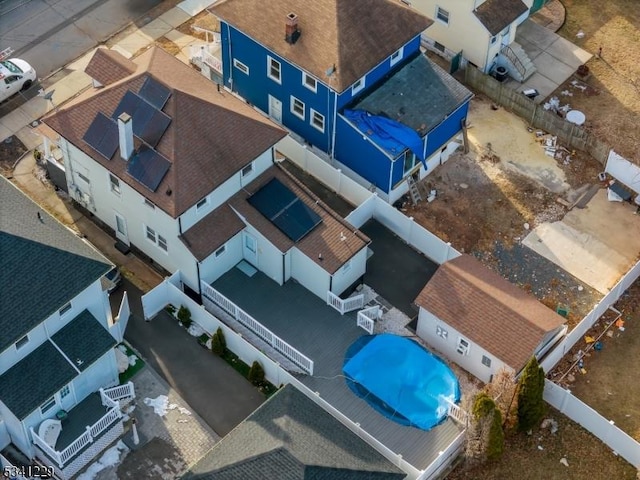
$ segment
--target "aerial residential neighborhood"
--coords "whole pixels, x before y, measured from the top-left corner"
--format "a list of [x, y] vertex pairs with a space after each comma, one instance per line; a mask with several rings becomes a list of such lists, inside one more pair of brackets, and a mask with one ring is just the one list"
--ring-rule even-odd
[[320, 0], [310, 3], [288, 0], [162, 0], [53, 2], [0, 0], [0, 241], [0, 344], [0, 461], [3, 478], [77, 480], [204, 479], [637, 479], [640, 471], [640, 414], [634, 365], [640, 358], [640, 155], [640, 105], [637, 94], [640, 6], [623, 1], [529, 0]]

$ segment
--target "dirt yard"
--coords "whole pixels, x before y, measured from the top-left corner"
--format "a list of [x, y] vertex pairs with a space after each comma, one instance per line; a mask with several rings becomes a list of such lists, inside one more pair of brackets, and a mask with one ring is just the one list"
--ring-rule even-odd
[[27, 150], [23, 143], [15, 136], [11, 136], [0, 143], [0, 175], [7, 176], [11, 175], [13, 170], [13, 166], [18, 160]]
[[[591, 76], [575, 85], [571, 85], [572, 79], [559, 87], [553, 95], [557, 96], [563, 104], [567, 103], [573, 108], [584, 112], [587, 119], [585, 124], [587, 128], [612, 146], [615, 151], [636, 164], [640, 164], [640, 152], [637, 147], [640, 136], [640, 64], [639, 60], [640, 40], [640, 3], [636, 0], [609, 0], [605, 2], [594, 0], [563, 0], [566, 10], [566, 22], [558, 33], [595, 56], [587, 63]], [[597, 54], [602, 47], [600, 59]]]

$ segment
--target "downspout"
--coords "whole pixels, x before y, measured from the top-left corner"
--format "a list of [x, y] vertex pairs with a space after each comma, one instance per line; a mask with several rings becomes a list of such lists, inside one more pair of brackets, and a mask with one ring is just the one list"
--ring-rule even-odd
[[227, 30], [228, 46], [228, 50], [229, 60], [228, 58], [229, 66], [229, 80], [230, 88], [232, 92], [234, 91], [233, 76], [233, 62], [232, 55], [231, 40], [230, 27], [228, 23], [226, 24]]
[[336, 137], [337, 119], [337, 99], [338, 95], [337, 92], [334, 92], [334, 103], [333, 122], [332, 129], [331, 152], [331, 158], [335, 160], [335, 141]]
[[392, 159], [390, 163], [389, 176], [388, 186], [387, 195], [388, 199], [389, 199], [392, 189], [392, 183], [393, 171], [394, 165], [397, 160], [398, 159]]
[[196, 260], [197, 281], [198, 288], [198, 292], [201, 298], [202, 296], [201, 282], [202, 282], [200, 274], [200, 270], [199, 265], [200, 267], [200, 262]]
[[183, 233], [181, 223], [181, 218], [179, 215], [178, 219], [179, 233], [179, 235], [182, 235]]
[[286, 280], [286, 252], [282, 254], [282, 285], [284, 285]]

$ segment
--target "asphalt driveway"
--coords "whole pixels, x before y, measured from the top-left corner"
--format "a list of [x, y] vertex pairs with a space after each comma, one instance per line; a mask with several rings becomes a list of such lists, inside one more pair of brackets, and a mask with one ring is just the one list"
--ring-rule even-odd
[[199, 345], [194, 337], [190, 336], [170, 315], [163, 311], [149, 322], [144, 322], [140, 297], [142, 292], [125, 279], [122, 286], [111, 295], [112, 309], [117, 310], [124, 290], [128, 292], [132, 315], [129, 321], [125, 335], [126, 340], [142, 355], [143, 359], [165, 379], [207, 423], [218, 435], [224, 436], [258, 407], [266, 399], [261, 393], [224, 361]]

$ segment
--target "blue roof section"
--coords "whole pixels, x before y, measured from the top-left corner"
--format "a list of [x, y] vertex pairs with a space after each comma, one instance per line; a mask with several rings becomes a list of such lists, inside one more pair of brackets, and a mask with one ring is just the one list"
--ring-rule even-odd
[[7, 180], [0, 176], [0, 333], [0, 353], [14, 343], [110, 270], [112, 266], [105, 257], [44, 211]]
[[450, 75], [425, 56], [420, 53], [388, 78], [370, 93], [349, 107], [352, 110], [363, 110], [372, 114], [399, 122], [423, 136], [434, 128], [452, 113], [472, 97], [472, 93]]
[[18, 419], [22, 420], [51, 397], [65, 385], [72, 381], [78, 373], [56, 348], [51, 342], [47, 340], [35, 350], [0, 376], [0, 399]]

